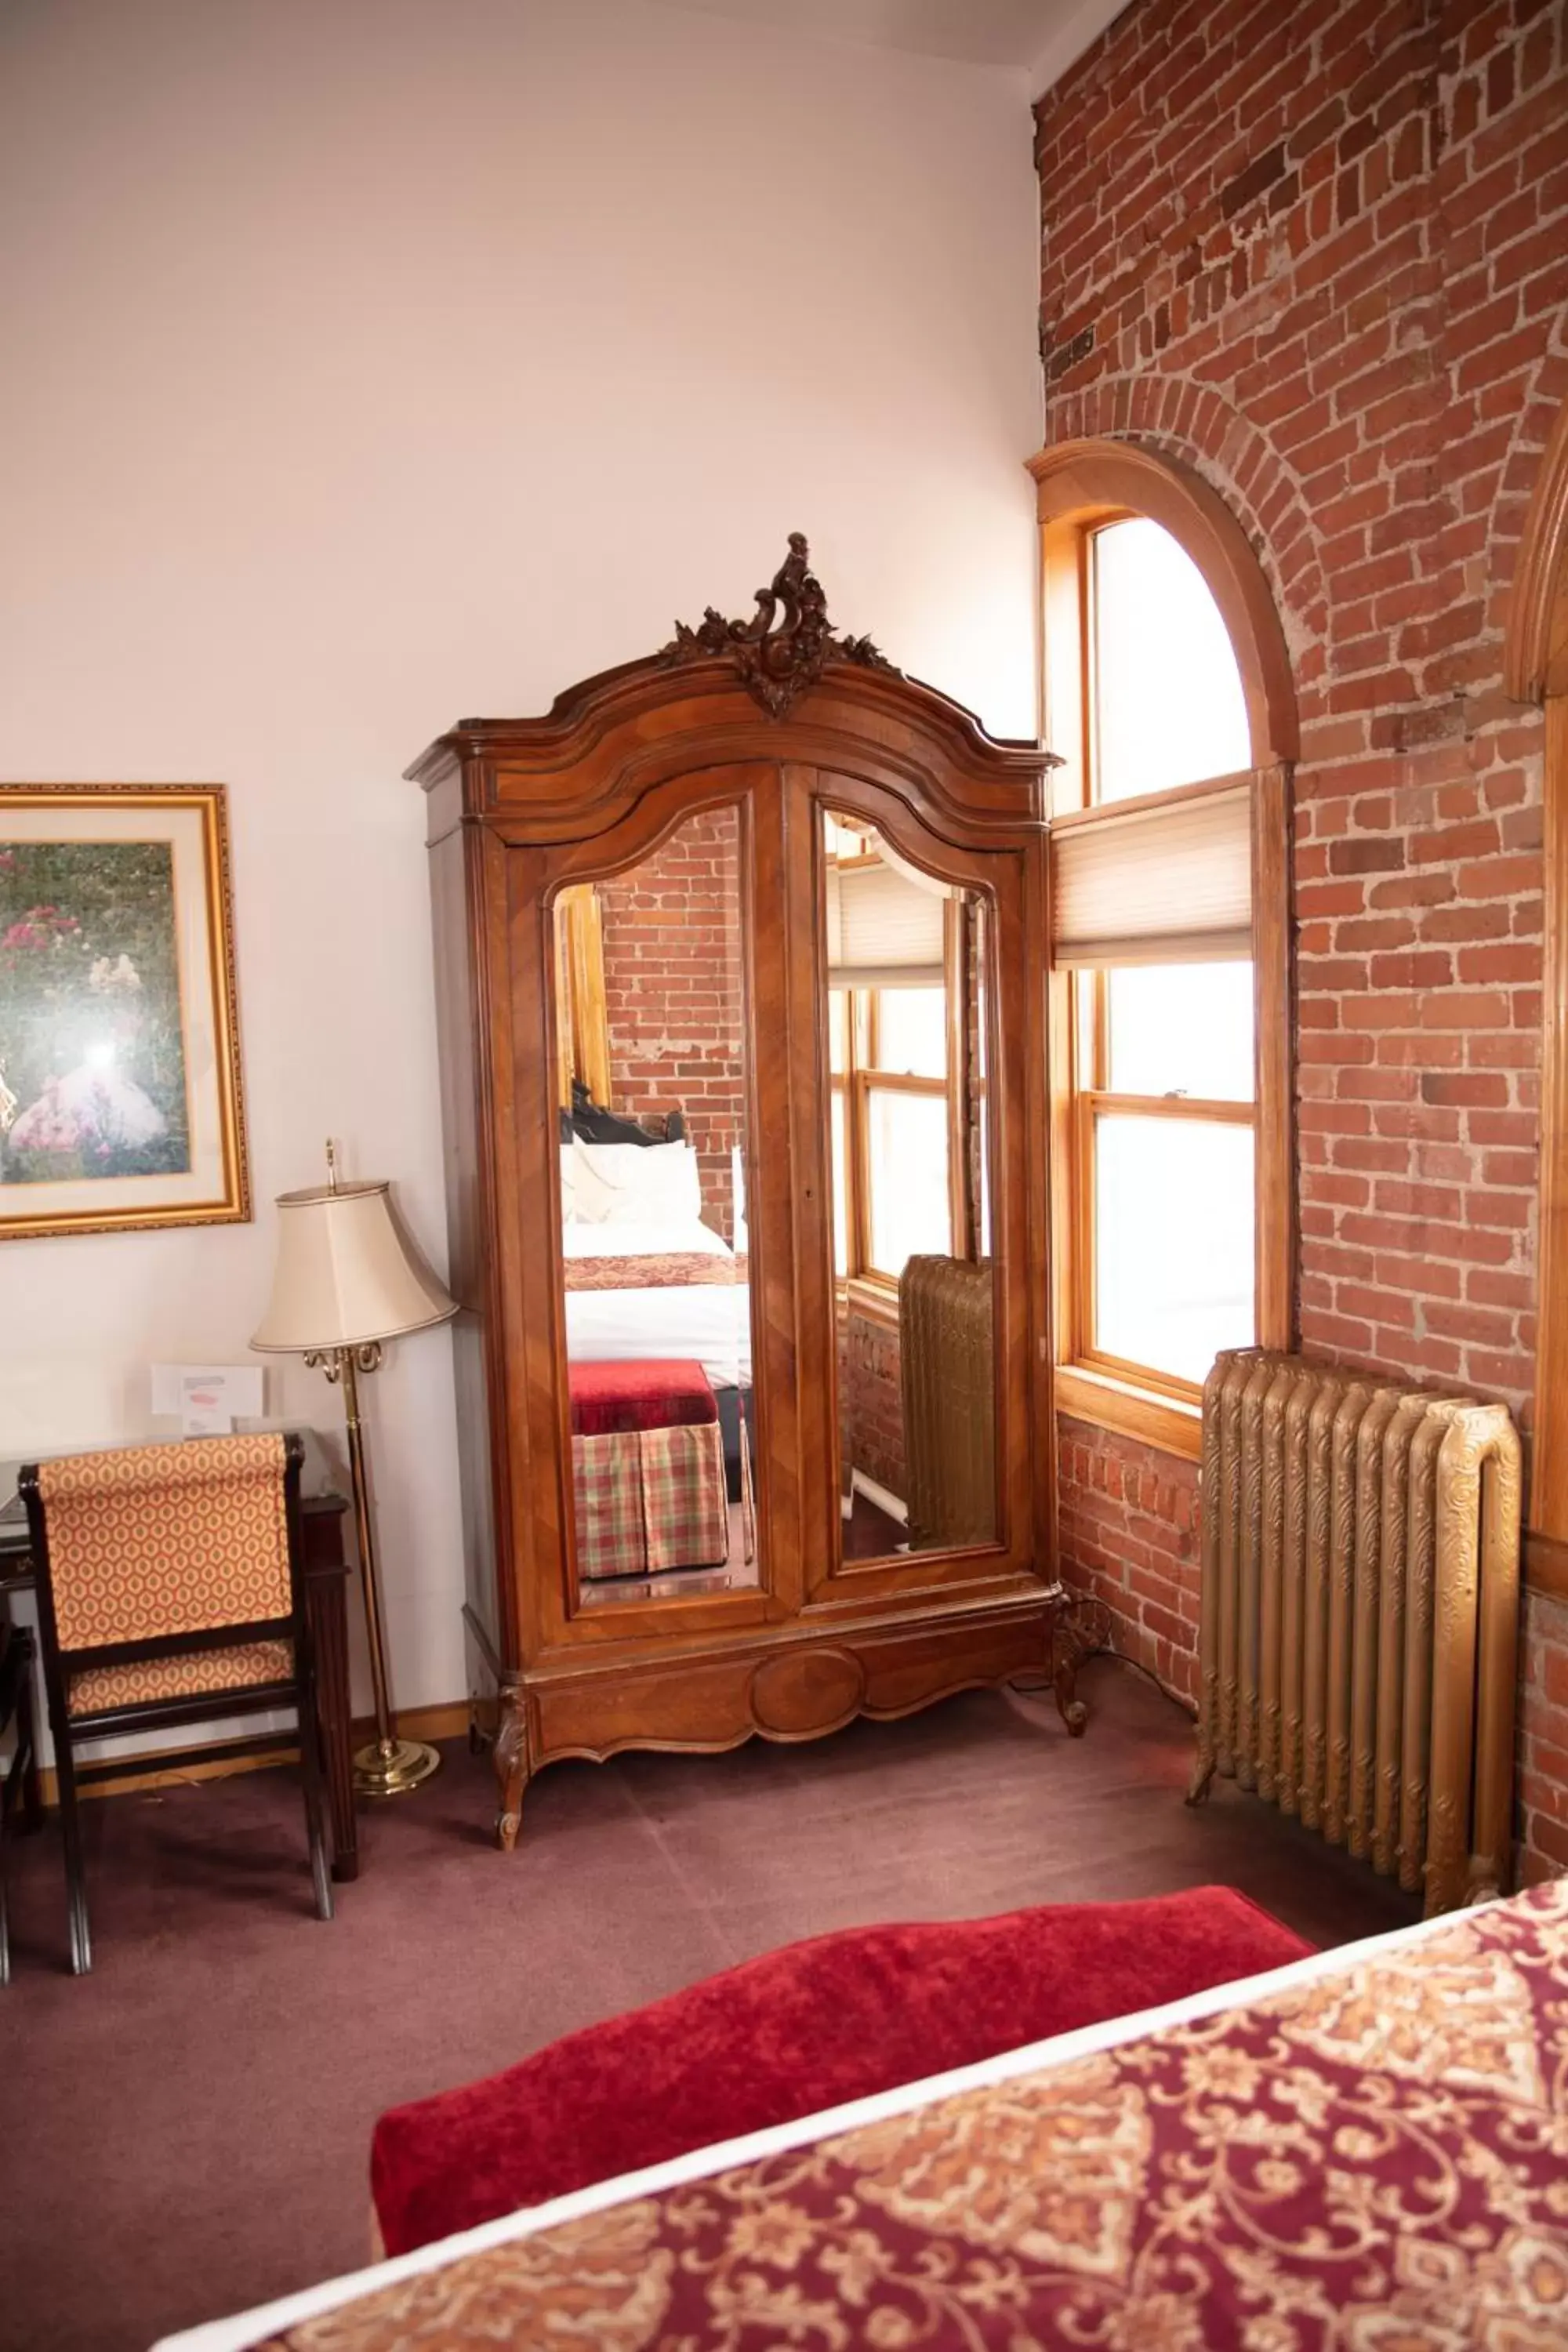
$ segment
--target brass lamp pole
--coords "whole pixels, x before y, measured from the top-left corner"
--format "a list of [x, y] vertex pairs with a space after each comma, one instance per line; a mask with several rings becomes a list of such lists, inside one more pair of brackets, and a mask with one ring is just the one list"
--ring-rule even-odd
[[412, 1790], [438, 1769], [441, 1759], [434, 1745], [397, 1736], [393, 1724], [363, 1426], [359, 1405], [358, 1377], [380, 1367], [384, 1339], [430, 1327], [456, 1313], [456, 1305], [411, 1249], [392, 1214], [387, 1182], [340, 1183], [334, 1145], [327, 1140], [328, 1185], [279, 1196], [279, 1255], [271, 1299], [251, 1344], [258, 1350], [297, 1352], [342, 1388], [373, 1683], [377, 1738], [354, 1754], [355, 1790], [378, 1799]]

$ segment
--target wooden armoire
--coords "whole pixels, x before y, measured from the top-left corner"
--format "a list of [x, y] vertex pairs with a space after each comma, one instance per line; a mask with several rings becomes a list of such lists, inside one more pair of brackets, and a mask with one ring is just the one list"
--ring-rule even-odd
[[[753, 618], [728, 622], [713, 610], [662, 649], [562, 695], [546, 717], [463, 720], [408, 771], [427, 795], [468, 1587], [465, 1617], [495, 1727], [501, 1843], [514, 1844], [530, 1776], [552, 1758], [604, 1758], [628, 1747], [721, 1750], [758, 1733], [772, 1741], [813, 1738], [858, 1715], [898, 1716], [968, 1686], [1049, 1675], [1070, 1730], [1082, 1722], [1067, 1597], [1056, 1576], [1048, 1327], [1045, 776], [1049, 755], [985, 735], [968, 711], [837, 633], [798, 534]], [[708, 1218], [721, 1271], [744, 1283], [748, 1326], [715, 1392], [742, 1411], [744, 1533], [731, 1574], [637, 1576], [593, 1586], [579, 1568], [584, 1499], [568, 1349], [616, 1353], [626, 1342], [574, 1339], [563, 1189], [569, 1180], [558, 902], [590, 883], [643, 923], [637, 985], [614, 991], [626, 1024], [642, 1018], [639, 1068], [655, 1067], [627, 1117], [679, 1110], [700, 1141], [702, 1104], [733, 1121], [699, 1158], [729, 1204]], [[843, 1216], [848, 1106], [864, 1102], [886, 1230], [867, 1245], [889, 1255], [941, 1217], [941, 1181], [903, 1139], [973, 1157], [984, 1201], [942, 1236], [953, 1254], [989, 1266], [986, 1404], [995, 1507], [988, 1534], [952, 1549], [919, 1538], [882, 1481], [847, 1469], [849, 1385], [900, 1341], [898, 1289], [869, 1271], [862, 1285], [834, 1219]], [[934, 1032], [934, 963], [890, 1004], [887, 990], [910, 978], [827, 940], [829, 897], [944, 923], [964, 938], [946, 1050], [964, 1063], [965, 1081], [842, 1068], [829, 1022], [882, 1006], [881, 1033], [903, 1034], [916, 1012]], [[669, 844], [722, 834], [738, 1045], [694, 1046], [672, 1013], [647, 1064], [648, 1008], [667, 990], [669, 1006], [704, 1002], [709, 964], [717, 970], [714, 929], [671, 895], [670, 873], [690, 869], [703, 889], [714, 862], [675, 858]], [[664, 966], [647, 962], [647, 937], [667, 939]], [[858, 1513], [883, 1534], [851, 1539]]]

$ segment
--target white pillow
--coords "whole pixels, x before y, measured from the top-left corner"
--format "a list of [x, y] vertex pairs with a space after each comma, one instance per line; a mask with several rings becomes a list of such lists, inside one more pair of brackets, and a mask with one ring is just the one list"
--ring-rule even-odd
[[701, 1215], [700, 1179], [696, 1152], [684, 1141], [642, 1146], [628, 1144], [592, 1144], [577, 1139], [570, 1148], [574, 1167], [569, 1188], [563, 1173], [563, 1196], [570, 1203], [568, 1213], [581, 1223], [655, 1223], [697, 1219]]

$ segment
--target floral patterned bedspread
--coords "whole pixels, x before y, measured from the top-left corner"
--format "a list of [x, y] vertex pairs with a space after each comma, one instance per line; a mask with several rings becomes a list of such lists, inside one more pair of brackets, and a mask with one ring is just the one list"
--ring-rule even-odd
[[748, 1258], [743, 1255], [677, 1252], [596, 1257], [566, 1257], [563, 1262], [565, 1287], [568, 1292], [703, 1286], [739, 1286], [748, 1281]]
[[1568, 2347], [1568, 1881], [1463, 1917], [1419, 1946], [1080, 2061], [980, 2089], [470, 2256], [361, 2299], [272, 2338], [269, 2352], [462, 2352], [501, 2345], [617, 2352], [846, 2352], [860, 2347], [998, 2352], [1071, 2346], [1129, 2352], [1439, 2351], [1537, 2352]]

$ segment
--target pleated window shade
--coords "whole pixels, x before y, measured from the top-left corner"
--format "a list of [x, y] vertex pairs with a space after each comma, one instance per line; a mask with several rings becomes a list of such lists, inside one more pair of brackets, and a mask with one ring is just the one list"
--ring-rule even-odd
[[941, 987], [944, 982], [943, 960], [945, 887], [933, 881], [928, 889], [889, 866], [880, 863], [826, 868], [828, 986], [852, 988]]
[[1059, 823], [1053, 830], [1053, 956], [1061, 968], [1215, 961], [1249, 958], [1253, 953], [1251, 908], [1251, 779], [1250, 774], [1142, 811], [1109, 805], [1089, 821]]

